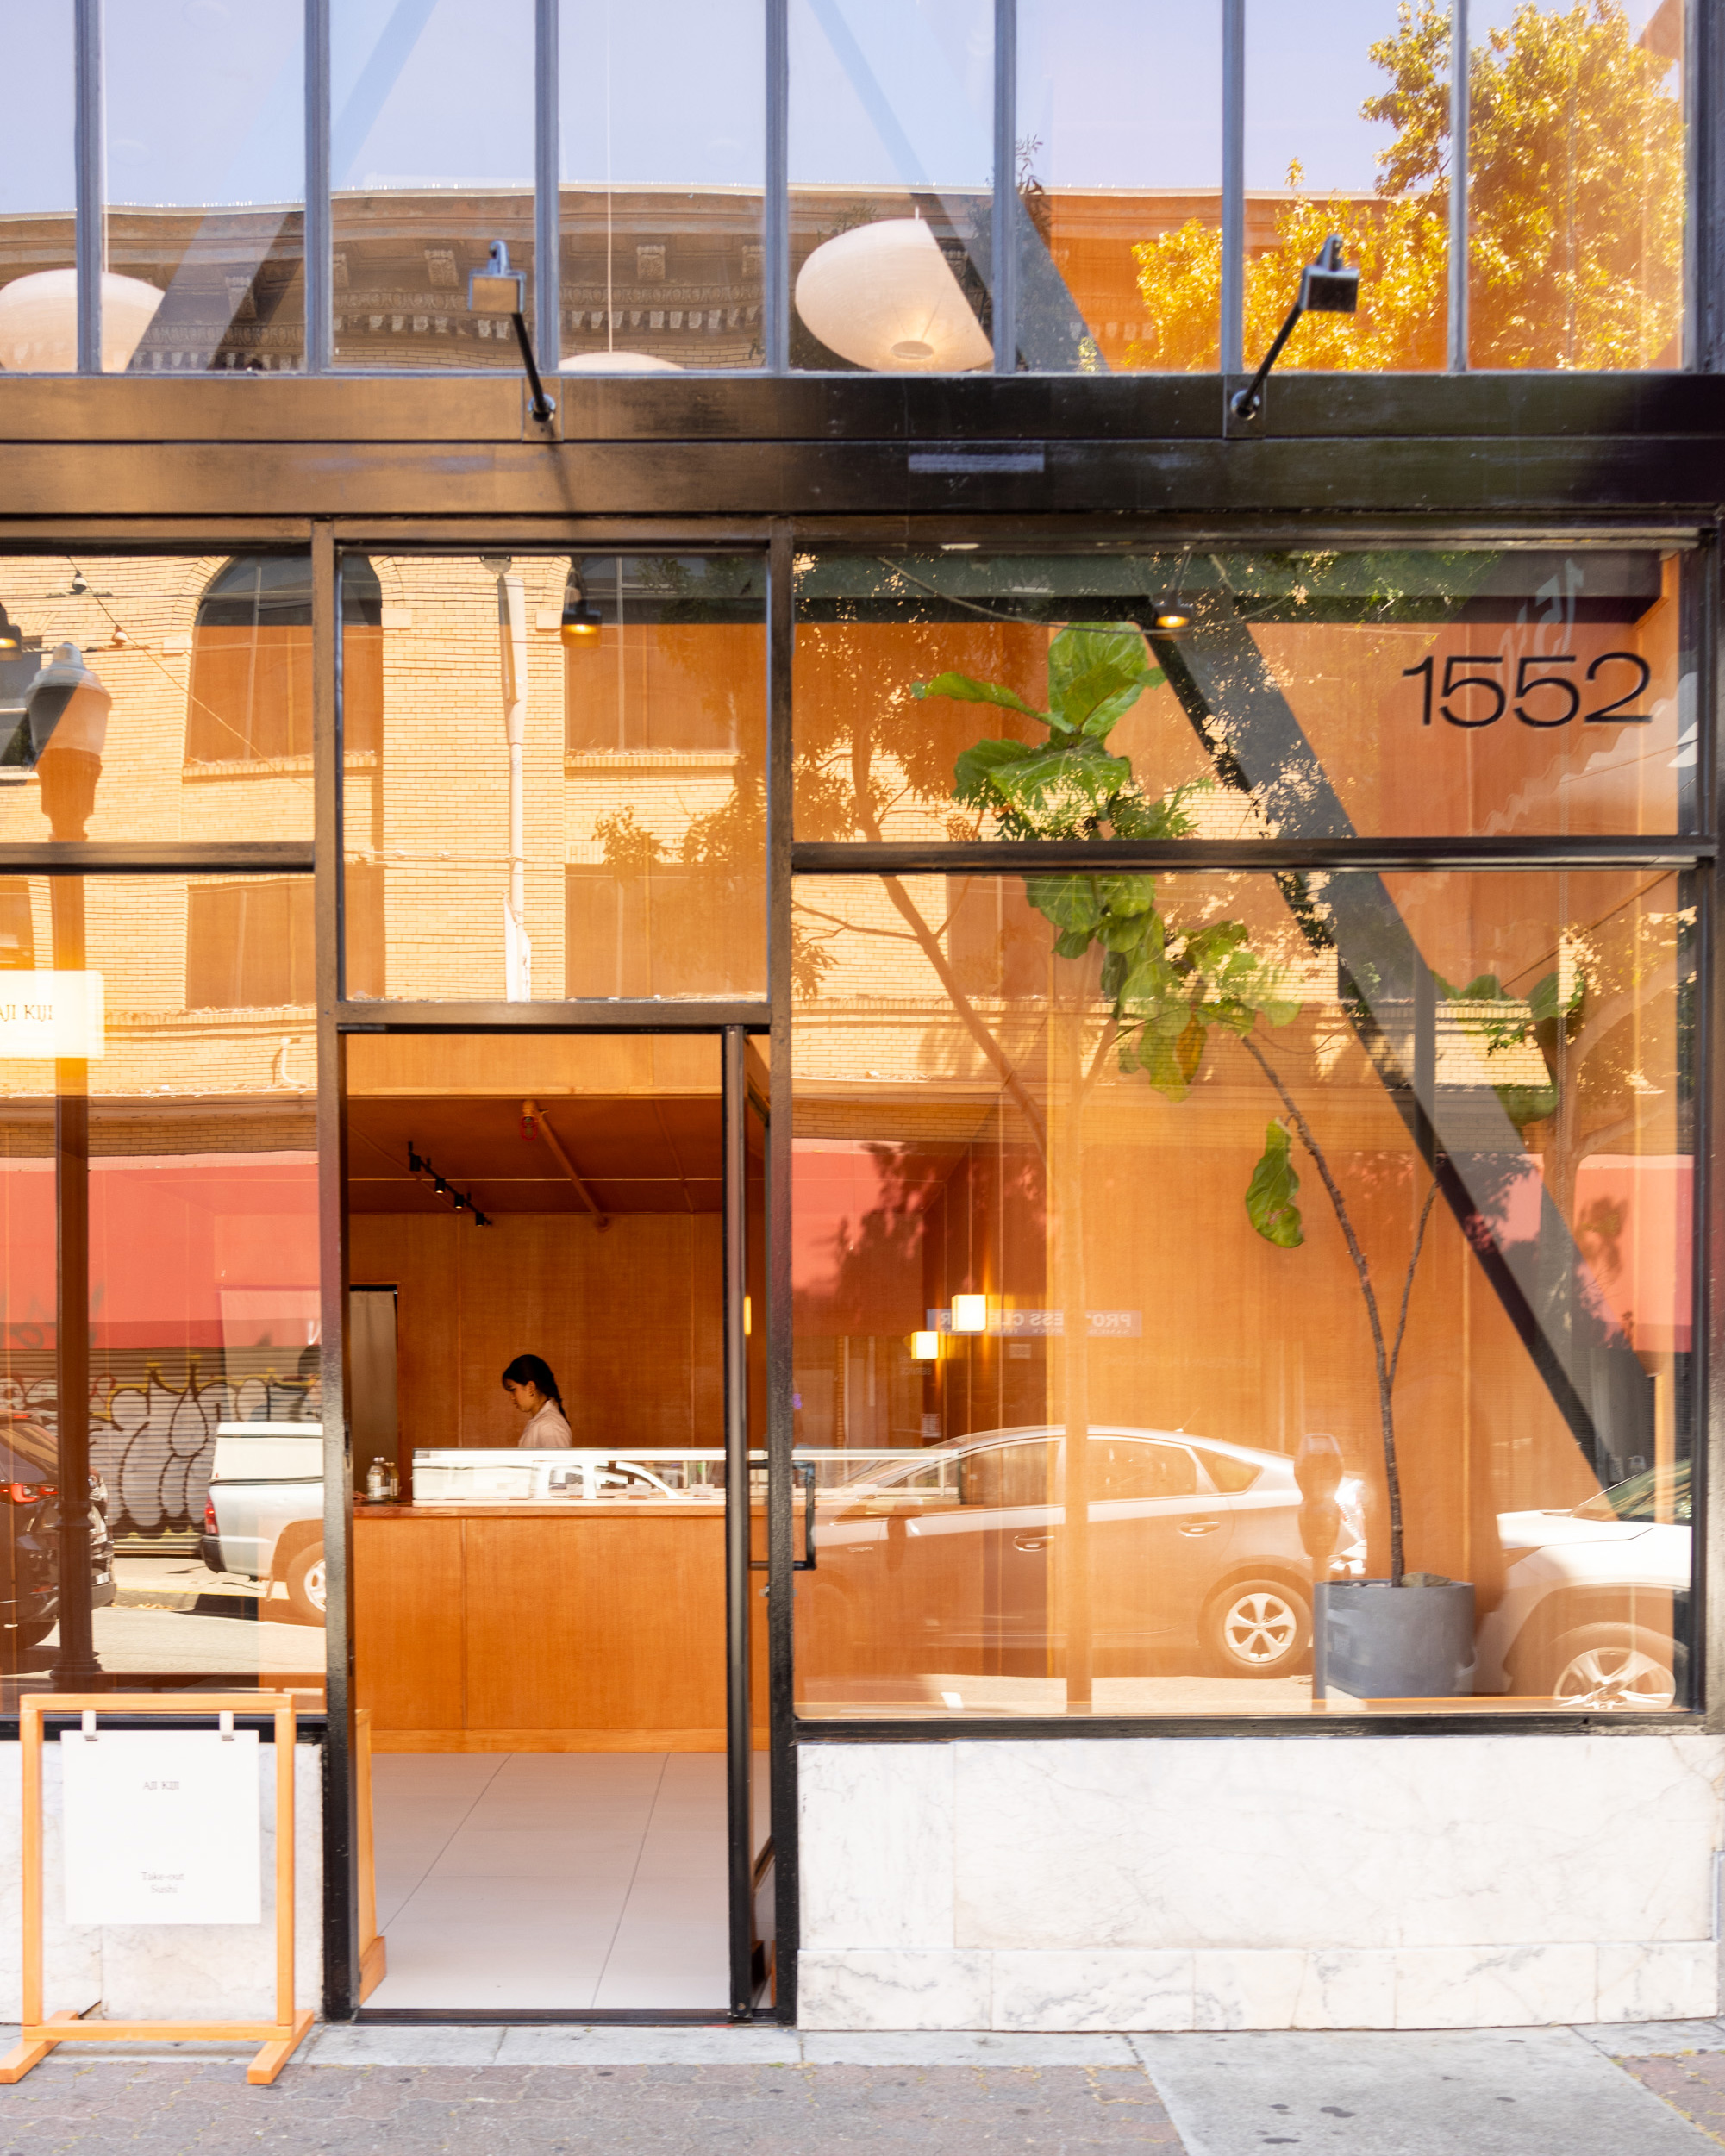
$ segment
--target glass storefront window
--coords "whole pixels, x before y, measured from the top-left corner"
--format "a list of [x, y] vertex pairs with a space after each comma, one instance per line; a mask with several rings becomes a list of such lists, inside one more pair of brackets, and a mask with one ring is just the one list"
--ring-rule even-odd
[[[1449, 191], [1449, 13], [1428, 3], [1411, 9], [1393, 0], [1348, 0], [1316, 16], [1282, 0], [1248, 0], [1247, 52], [1245, 365], [1255, 368], [1297, 296], [1301, 272], [1332, 234], [1342, 239], [1344, 259], [1361, 271], [1359, 311], [1353, 316], [1316, 314], [1303, 318], [1278, 364], [1281, 368], [1434, 370], [1447, 365]], [[1178, 282], [1161, 297], [1165, 306], [1185, 300]]]
[[[1019, 0], [1014, 53], [997, 53], [990, 0], [787, 0], [788, 77], [769, 78], [766, 0], [629, 12], [610, 0], [558, 0], [559, 81], [539, 96], [534, 0], [347, 1], [332, 11], [330, 270], [335, 363], [391, 369], [517, 368], [508, 321], [469, 313], [466, 280], [500, 239], [534, 287], [537, 159], [556, 147], [559, 364], [579, 373], [753, 369], [768, 364], [773, 246], [790, 287], [791, 369], [965, 373], [994, 366], [993, 191], [1013, 187], [1015, 366], [1030, 372], [1190, 372], [1218, 365], [1224, 276], [1221, 171], [1224, 107], [1243, 109], [1242, 361], [1254, 366], [1285, 316], [1303, 268], [1332, 233], [1363, 277], [1358, 313], [1306, 318], [1279, 362], [1285, 369], [1405, 371], [1473, 368], [1673, 370], [1683, 366], [1686, 186], [1684, 0], [1478, 0], [1469, 17], [1467, 323], [1450, 321], [1453, 12], [1436, 0], [1341, 0], [1318, 20], [1284, 0], [1247, 0], [1235, 78], [1224, 81], [1221, 0], [1180, 9], [1169, 0]], [[169, 0], [134, 0], [103, 20], [105, 370], [295, 369], [305, 366], [304, 34], [295, 0], [261, 0], [247, 14], [183, 20]], [[72, 0], [6, 3], [0, 24], [32, 93], [0, 155], [0, 369], [66, 372], [77, 367]], [[768, 239], [766, 146], [783, 97], [790, 167], [784, 228]], [[996, 174], [996, 103], [1013, 96], [1011, 173]]]
[[1590, 8], [1539, 0], [1476, 0], [1470, 10], [1470, 363], [1478, 368], [1642, 369], [1681, 366], [1685, 187], [1683, 0], [1619, 0]]
[[174, 0], [130, 0], [104, 12], [107, 201], [103, 299], [104, 366], [112, 372], [297, 371], [304, 360], [304, 9], [298, 0], [248, 0], [246, 8], [186, 10]]
[[[1383, 1705], [1643, 1709], [1686, 1703], [1693, 1380], [1695, 900], [1682, 875], [1553, 872], [801, 878], [797, 917], [821, 958], [796, 1002], [793, 1277], [797, 1446], [817, 1470], [816, 1569], [798, 1582], [799, 1695], [804, 1713], [1347, 1712]], [[1416, 1655], [1394, 1646], [1396, 1578], [1423, 1597]], [[1312, 1671], [1315, 1589], [1327, 1667]]]
[[992, 366], [989, 304], [992, 169], [992, 9], [986, 0], [790, 0], [791, 270], [793, 297], [791, 366], [809, 369], [940, 372], [984, 370]]
[[343, 578], [370, 577], [379, 594], [380, 628], [344, 633], [344, 663], [377, 666], [382, 714], [377, 756], [348, 772], [344, 798], [348, 993], [413, 999], [746, 996], [765, 992], [765, 568], [759, 556], [380, 556], [344, 563]]
[[312, 828], [310, 575], [306, 554], [130, 556], [64, 553], [0, 556], [0, 837], [18, 844], [47, 840], [138, 841], [310, 839]]
[[[0, 996], [0, 1186], [5, 1254], [0, 1398], [15, 1473], [3, 1511], [10, 1543], [0, 1583], [0, 1690], [49, 1688], [60, 1641], [57, 1539], [59, 1353], [66, 1317], [57, 1290], [56, 1229], [82, 1208], [89, 1229], [87, 1427], [93, 1500], [91, 1624], [97, 1663], [129, 1688], [171, 1689], [203, 1683], [295, 1687], [320, 1704], [323, 1666], [315, 1009], [301, 951], [311, 908], [309, 880], [64, 877], [6, 879], [6, 993]], [[88, 1116], [88, 1172], [65, 1122], [69, 1102]]]
[[675, 11], [674, 33], [662, 11], [626, 9], [613, 0], [561, 0], [562, 349], [566, 371], [634, 372], [760, 366], [765, 356], [764, 299], [765, 15], [762, 0], [735, 0]]
[[494, 367], [517, 372], [521, 357], [508, 318], [472, 315], [468, 308], [468, 275], [485, 266], [492, 241], [506, 243], [511, 268], [527, 272], [527, 316], [534, 320], [534, 31], [532, 0], [437, 0], [404, 10], [390, 0], [345, 0], [332, 16], [332, 209], [334, 354], [340, 366], [438, 369]]
[[1468, 551], [1432, 549], [1289, 554], [1166, 552], [1109, 557], [956, 554], [804, 557], [797, 591], [796, 818], [801, 839], [1227, 838], [1675, 833], [1696, 828], [1694, 674], [1681, 626], [1680, 556], [1657, 549]]
[[73, 4], [66, 0], [0, 0], [0, 48], [14, 58], [29, 55], [29, 93], [13, 99], [0, 152], [0, 367], [9, 372], [73, 372], [78, 363], [75, 222]]
[[[1217, 366], [1221, 269], [1221, 8], [1153, 0], [1021, 0], [1017, 13], [1018, 357], [1028, 371], [1197, 370]], [[1147, 98], [1157, 109], [1154, 126], [1147, 126]]]

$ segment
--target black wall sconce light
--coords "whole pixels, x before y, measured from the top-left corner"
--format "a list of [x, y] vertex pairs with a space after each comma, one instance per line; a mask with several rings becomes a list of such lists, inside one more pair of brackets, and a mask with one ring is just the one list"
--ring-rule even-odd
[[534, 419], [542, 422], [550, 420], [555, 410], [554, 402], [547, 394], [534, 356], [524, 318], [525, 273], [509, 269], [507, 243], [497, 240], [491, 243], [487, 268], [469, 273], [469, 309], [473, 315], [510, 317], [532, 393], [531, 410]]
[[1254, 418], [1260, 410], [1266, 380], [1304, 312], [1356, 313], [1360, 272], [1341, 263], [1341, 239], [1334, 234], [1328, 238], [1316, 259], [1303, 270], [1298, 297], [1250, 383], [1230, 399], [1233, 414], [1243, 419]]
[[562, 603], [559, 631], [562, 641], [568, 647], [591, 646], [597, 641], [603, 625], [603, 617], [588, 597], [580, 568], [572, 562]]

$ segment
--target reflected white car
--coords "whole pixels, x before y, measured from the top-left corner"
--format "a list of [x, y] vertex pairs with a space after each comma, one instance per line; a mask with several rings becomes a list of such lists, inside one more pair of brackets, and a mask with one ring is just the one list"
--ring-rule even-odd
[[[1065, 1521], [1058, 1456], [1065, 1432], [1055, 1424], [974, 1433], [955, 1442], [878, 1456], [837, 1487], [816, 1488], [817, 1576], [809, 1593], [818, 1650], [845, 1659], [859, 1641], [874, 1665], [922, 1663], [938, 1647], [945, 1667], [978, 1666], [1004, 1674], [1042, 1671], [1060, 1641], [1057, 1569]], [[1310, 1564], [1298, 1534], [1301, 1497], [1291, 1456], [1178, 1432], [1094, 1423], [1090, 1428], [1089, 1514], [1093, 1643], [1117, 1671], [1138, 1669], [1153, 1651], [1188, 1652], [1228, 1677], [1284, 1677], [1303, 1666], [1310, 1647]], [[1345, 1524], [1334, 1576], [1357, 1575], [1364, 1553], [1359, 1478], [1348, 1475], [1338, 1492]]]
[[1687, 1676], [1683, 1641], [1693, 1566], [1689, 1465], [1685, 1462], [1619, 1483], [1570, 1511], [1524, 1511], [1498, 1515], [1508, 1572], [1503, 1599], [1479, 1628], [1477, 1689], [1559, 1700], [1576, 1708], [1662, 1708], [1681, 1702]]

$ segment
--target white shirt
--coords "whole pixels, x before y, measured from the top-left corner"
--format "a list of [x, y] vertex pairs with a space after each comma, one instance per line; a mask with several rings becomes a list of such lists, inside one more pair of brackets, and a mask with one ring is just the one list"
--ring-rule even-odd
[[555, 1402], [547, 1400], [528, 1421], [519, 1440], [519, 1447], [524, 1449], [572, 1449], [573, 1445], [572, 1434], [566, 1419]]

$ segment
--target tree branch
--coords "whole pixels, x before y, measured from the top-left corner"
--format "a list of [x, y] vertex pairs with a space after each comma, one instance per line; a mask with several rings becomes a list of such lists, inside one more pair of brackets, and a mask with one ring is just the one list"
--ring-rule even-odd
[[1391, 1401], [1391, 1377], [1378, 1305], [1367, 1261], [1355, 1234], [1342, 1194], [1314, 1133], [1284, 1082], [1253, 1038], [1241, 1034], [1241, 1045], [1259, 1066], [1281, 1100], [1302, 1143], [1316, 1166], [1345, 1240], [1366, 1305], [1372, 1339], [1379, 1398], [1381, 1431], [1390, 1518], [1391, 1579], [1399, 1584], [1403, 1569], [1403, 1522]]
[[1398, 1370], [1407, 1322], [1412, 1286], [1428, 1223], [1439, 1188], [1438, 1180], [1434, 1176], [1428, 1188], [1422, 1210], [1413, 1248], [1403, 1284], [1399, 1315], [1393, 1348], [1389, 1359], [1388, 1372], [1390, 1386], [1393, 1389]]

